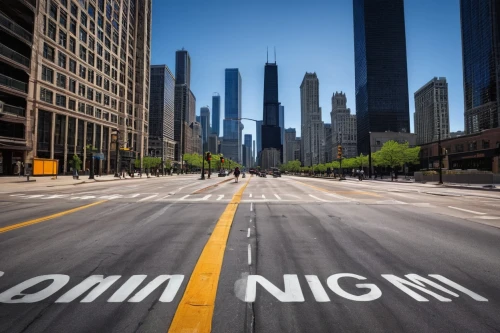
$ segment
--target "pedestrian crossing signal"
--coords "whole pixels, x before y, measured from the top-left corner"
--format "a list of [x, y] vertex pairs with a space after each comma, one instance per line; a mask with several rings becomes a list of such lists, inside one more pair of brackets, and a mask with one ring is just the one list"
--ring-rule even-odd
[[209, 161], [211, 161], [211, 153], [207, 152], [206, 156], [206, 160]]
[[339, 145], [337, 148], [337, 159], [341, 159], [342, 157], [342, 146]]
[[222, 156], [220, 159], [221, 163], [224, 163], [224, 158]]

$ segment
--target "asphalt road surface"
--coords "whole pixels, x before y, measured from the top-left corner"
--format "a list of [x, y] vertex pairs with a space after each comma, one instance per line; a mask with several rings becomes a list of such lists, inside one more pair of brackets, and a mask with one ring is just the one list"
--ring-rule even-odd
[[0, 332], [403, 332], [499, 332], [500, 326], [500, 192], [443, 188], [429, 185], [347, 180], [343, 181], [285, 176], [278, 178], [247, 177], [236, 183], [231, 179], [218, 178], [202, 181], [192, 175], [30, 189], [0, 191]]

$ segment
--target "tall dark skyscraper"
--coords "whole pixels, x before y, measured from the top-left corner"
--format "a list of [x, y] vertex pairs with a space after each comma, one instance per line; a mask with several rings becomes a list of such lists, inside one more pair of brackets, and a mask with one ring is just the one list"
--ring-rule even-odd
[[498, 0], [460, 0], [463, 67], [463, 76], [465, 111], [464, 115], [465, 125], [465, 132], [468, 134], [500, 126], [500, 104], [498, 100], [500, 96], [500, 5]]
[[369, 149], [369, 132], [410, 132], [407, 63], [404, 9], [404, 0], [353, 0], [354, 22], [355, 64], [355, 82], [356, 104], [358, 147], [358, 153], [368, 154]]
[[203, 144], [205, 148], [203, 149], [208, 150], [208, 137], [210, 134], [210, 110], [208, 106], [200, 108], [200, 119], [202, 135], [202, 144]]
[[265, 66], [264, 79], [264, 89], [263, 112], [262, 139], [262, 149], [274, 148], [280, 151], [282, 159], [281, 127], [280, 126], [280, 107], [278, 91], [278, 67], [276, 63], [269, 63], [267, 62]]
[[176, 51], [176, 63], [175, 74], [176, 84], [187, 84], [188, 87], [190, 87], [191, 58], [187, 50], [184, 49]]
[[217, 134], [215, 135], [220, 136], [220, 96], [218, 93], [214, 93], [212, 97], [212, 128], [211, 130], [212, 134]]

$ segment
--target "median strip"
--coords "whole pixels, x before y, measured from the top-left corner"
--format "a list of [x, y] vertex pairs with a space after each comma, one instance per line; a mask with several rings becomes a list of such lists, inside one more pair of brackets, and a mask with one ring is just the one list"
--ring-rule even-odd
[[56, 218], [76, 212], [90, 207], [98, 205], [107, 201], [108, 200], [103, 200], [86, 205], [78, 207], [65, 211], [39, 218], [19, 223], [12, 225], [6, 227], [0, 228], [0, 234], [13, 230], [36, 224], [39, 223]]
[[233, 197], [218, 221], [196, 264], [183, 296], [179, 304], [169, 329], [169, 333], [178, 332], [210, 332], [218, 284], [228, 237], [233, 221], [235, 215], [243, 193], [251, 178], [249, 178]]

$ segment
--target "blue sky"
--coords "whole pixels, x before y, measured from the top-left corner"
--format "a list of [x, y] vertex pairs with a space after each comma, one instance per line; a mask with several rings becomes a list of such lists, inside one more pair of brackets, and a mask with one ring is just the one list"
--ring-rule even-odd
[[[331, 96], [336, 91], [345, 91], [349, 108], [355, 113], [354, 53], [352, 0], [259, 0], [247, 1], [221, 0], [153, 0], [152, 40], [152, 64], [166, 64], [174, 73], [175, 67], [175, 51], [183, 47], [190, 52], [192, 63], [191, 88], [197, 98], [197, 115], [201, 106], [211, 106], [213, 91], [221, 94], [221, 118], [223, 117], [224, 85], [224, 68], [239, 68], [242, 76], [242, 109], [243, 117], [262, 119], [263, 80], [267, 46], [270, 51], [270, 61], [274, 59], [272, 50], [276, 46], [279, 71], [279, 91], [280, 101], [285, 107], [285, 128], [294, 127], [300, 136], [300, 85], [305, 72], [317, 72], [320, 84], [320, 104], [324, 121], [330, 124]], [[463, 130], [463, 87], [459, 0], [405, 0], [405, 9], [411, 126], [413, 130], [414, 92], [435, 76], [446, 77], [449, 85], [450, 115], [450, 131]], [[244, 133], [251, 133], [255, 140], [255, 123], [244, 120]]]

